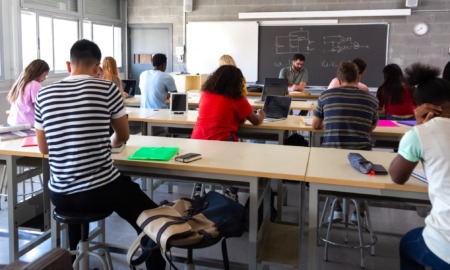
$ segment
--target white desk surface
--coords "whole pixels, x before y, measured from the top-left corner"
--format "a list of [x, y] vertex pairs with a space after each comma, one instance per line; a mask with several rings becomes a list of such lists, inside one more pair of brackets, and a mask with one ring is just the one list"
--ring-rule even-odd
[[[317, 104], [317, 101], [299, 101], [293, 100], [290, 108], [293, 110], [314, 110]], [[200, 97], [200, 93], [196, 91], [188, 91], [188, 104], [191, 106], [198, 106], [199, 101]], [[136, 95], [135, 97], [129, 98], [124, 99], [125, 106], [130, 107], [140, 107], [141, 95]], [[259, 109], [263, 107], [263, 103], [255, 102], [261, 99], [257, 97], [249, 97], [248, 100], [251, 106], [256, 109]]]
[[39, 150], [37, 146], [29, 147], [21, 147], [24, 138], [17, 138], [19, 139], [15, 139], [3, 141], [0, 142], [0, 155], [22, 156], [23, 157], [34, 157], [41, 158], [44, 156], [43, 155]]
[[[385, 127], [377, 126], [371, 133], [372, 136], [381, 137], [395, 137], [400, 138], [408, 131], [413, 127], [405, 125], [399, 124], [397, 125], [399, 126], [391, 127]], [[301, 130], [314, 132], [317, 133], [322, 133], [325, 131], [323, 130], [315, 130], [310, 126], [306, 126], [301, 129]], [[311, 116], [306, 116], [301, 117], [303, 118], [302, 122], [305, 123], [306, 119], [310, 119], [313, 117]]]
[[[234, 142], [214, 141], [161, 137], [132, 135], [126, 146], [122, 152], [118, 154], [112, 154], [113, 161], [117, 164], [146, 167], [153, 167], [163, 169], [172, 169], [201, 172], [217, 173], [235, 175], [281, 179], [295, 180], [300, 181], [304, 180], [309, 153], [309, 148], [305, 147], [259, 144], [254, 144]], [[202, 154], [202, 159], [189, 163], [176, 162], [174, 158], [167, 162], [126, 160], [126, 158], [143, 146], [152, 147], [179, 147], [179, 155], [191, 152]]]
[[[144, 109], [127, 107], [128, 119], [130, 121], [143, 122], [155, 124], [168, 124], [194, 126], [198, 117], [198, 111], [190, 110], [186, 113], [182, 114], [173, 114], [167, 109], [156, 110], [150, 109]], [[300, 116], [289, 115], [287, 119], [273, 122], [264, 122], [259, 125], [254, 125], [247, 121], [241, 125], [241, 128], [252, 129], [262, 129], [285, 130], [301, 130], [312, 131], [312, 127], [305, 125], [302, 117]]]
[[427, 193], [428, 189], [428, 185], [412, 177], [405, 185], [399, 185], [394, 183], [389, 175], [377, 175], [373, 176], [362, 174], [351, 166], [347, 157], [348, 153], [353, 152], [359, 153], [368, 160], [375, 164], [381, 164], [388, 170], [391, 162], [397, 153], [382, 152], [376, 151], [362, 151], [326, 148], [320, 148], [312, 147], [311, 149], [306, 176], [306, 181], [316, 183], [338, 185], [364, 187], [371, 188], [396, 190]]

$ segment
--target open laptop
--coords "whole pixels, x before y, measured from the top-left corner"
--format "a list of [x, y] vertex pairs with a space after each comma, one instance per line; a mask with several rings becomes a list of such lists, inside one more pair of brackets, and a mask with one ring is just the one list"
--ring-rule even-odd
[[126, 79], [127, 80], [122, 80], [122, 85], [124, 92], [126, 92], [128, 95], [128, 97], [135, 97], [136, 83], [137, 85], [136, 80]]
[[290, 109], [292, 98], [290, 97], [285, 96], [281, 96], [267, 95], [265, 100], [263, 109], [266, 114], [266, 116], [264, 120], [264, 122], [270, 122], [284, 120], [288, 117]]
[[288, 93], [288, 83], [287, 79], [271, 78], [266, 78], [264, 82], [264, 86], [261, 98], [262, 99], [254, 102], [257, 103], [264, 103], [265, 99], [267, 95], [284, 96]]

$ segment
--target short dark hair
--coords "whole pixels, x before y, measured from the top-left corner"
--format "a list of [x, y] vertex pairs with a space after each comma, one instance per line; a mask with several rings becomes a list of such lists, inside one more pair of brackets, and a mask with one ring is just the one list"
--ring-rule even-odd
[[70, 53], [70, 61], [75, 64], [80, 65], [87, 67], [100, 63], [102, 56], [101, 51], [97, 44], [89, 40], [82, 39], [75, 42], [71, 48]]
[[359, 74], [362, 74], [365, 70], [367, 66], [366, 62], [363, 60], [359, 58], [356, 58], [352, 60], [353, 64], [354, 62], [358, 68], [359, 72]]
[[440, 69], [439, 68], [419, 63], [415, 63], [405, 69], [406, 78], [407, 82], [411, 85], [415, 85], [416, 87], [415, 95], [414, 95], [417, 105], [420, 105], [424, 103], [432, 103], [430, 104], [440, 105], [444, 103], [444, 101], [450, 101], [450, 81], [438, 77], [440, 73]]
[[245, 80], [243, 75], [240, 69], [234, 66], [230, 65], [223, 65], [216, 69], [208, 78], [202, 86], [202, 91], [215, 93], [227, 97], [234, 99], [237, 99], [243, 96], [243, 92], [242, 90]]
[[167, 64], [167, 57], [163, 54], [157, 53], [159, 54], [154, 54], [152, 58], [152, 64], [154, 67], [158, 67], [158, 68], [164, 65], [165, 64]]
[[357, 81], [358, 75], [358, 68], [355, 63], [354, 63], [350, 61], [346, 61], [346, 62], [341, 63], [338, 69], [337, 74], [338, 79], [342, 82], [350, 83], [355, 82]]
[[446, 81], [450, 81], [450, 61], [449, 61], [444, 68], [442, 76], [442, 78], [448, 80]]
[[305, 61], [305, 56], [302, 54], [295, 54], [292, 59], [292, 61], [298, 61], [296, 60]]

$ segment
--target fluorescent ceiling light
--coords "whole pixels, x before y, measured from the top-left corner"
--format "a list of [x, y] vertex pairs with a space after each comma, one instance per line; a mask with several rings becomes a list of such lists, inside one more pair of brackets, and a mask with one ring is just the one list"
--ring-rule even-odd
[[411, 15], [411, 9], [379, 9], [377, 10], [347, 10], [325, 11], [314, 11], [292, 12], [259, 12], [239, 13], [239, 19], [264, 19], [297, 18], [330, 18], [353, 17], [377, 17], [400, 16], [407, 16]]
[[306, 25], [321, 25], [323, 24], [327, 25], [332, 24], [336, 24], [338, 23], [338, 19], [331, 19], [325, 20], [293, 20], [285, 21], [287, 20], [267, 21], [259, 21], [260, 26], [287, 26]]

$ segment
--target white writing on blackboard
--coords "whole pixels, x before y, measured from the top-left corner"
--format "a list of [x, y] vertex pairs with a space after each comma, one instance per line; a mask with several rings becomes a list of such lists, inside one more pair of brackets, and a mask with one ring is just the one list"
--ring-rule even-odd
[[276, 50], [276, 54], [282, 54], [301, 53], [308, 54], [315, 49], [310, 46], [315, 41], [311, 41], [309, 37], [309, 30], [304, 30], [301, 28], [297, 31], [289, 32], [287, 36], [276, 36], [275, 46]]
[[333, 61], [322, 60], [321, 62], [321, 66], [325, 68], [336, 68], [340, 65], [339, 64]]
[[323, 41], [326, 46], [329, 47], [324, 49], [324, 52], [340, 53], [347, 50], [358, 50], [363, 48], [368, 49], [369, 49], [369, 45], [360, 45], [358, 41], [353, 41], [352, 37], [344, 37], [341, 35], [337, 35], [339, 36], [327, 36], [323, 37]]

